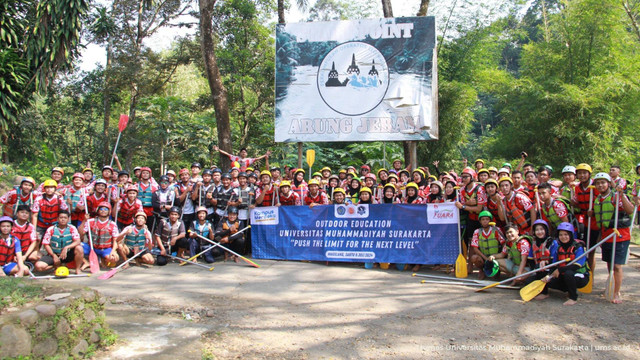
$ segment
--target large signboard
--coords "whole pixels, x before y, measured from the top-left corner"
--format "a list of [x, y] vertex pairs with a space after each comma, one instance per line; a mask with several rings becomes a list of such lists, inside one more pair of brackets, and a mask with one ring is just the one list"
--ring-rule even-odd
[[254, 209], [251, 214], [252, 256], [259, 259], [303, 260], [349, 262], [377, 262], [423, 264], [453, 264], [459, 254], [458, 211], [453, 202], [442, 204], [412, 205], [381, 204], [373, 205], [332, 205], [316, 206], [312, 209], [306, 206], [263, 207]]
[[276, 100], [275, 141], [280, 142], [379, 141], [430, 140], [438, 139], [437, 105], [437, 76], [435, 19], [431, 17], [409, 17], [325, 22], [279, 24], [276, 31]]

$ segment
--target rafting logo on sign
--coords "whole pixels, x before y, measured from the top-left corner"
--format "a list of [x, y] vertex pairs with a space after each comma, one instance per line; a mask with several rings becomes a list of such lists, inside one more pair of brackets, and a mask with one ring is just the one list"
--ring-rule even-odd
[[267, 207], [263, 208], [256, 208], [252, 210], [251, 215], [251, 221], [252, 225], [277, 225], [279, 222], [279, 213], [277, 207]]
[[448, 224], [457, 223], [457, 212], [454, 204], [452, 203], [448, 204], [428, 204], [427, 209], [427, 219], [429, 224]]
[[367, 204], [353, 205], [355, 204], [348, 204], [344, 205], [336, 205], [334, 213], [336, 218], [367, 218], [369, 215], [369, 208]]
[[[354, 116], [365, 114], [376, 108], [382, 101], [387, 91], [389, 84], [389, 70], [384, 57], [374, 46], [361, 42], [349, 42], [337, 46], [326, 55], [318, 69], [317, 84], [320, 95], [325, 104], [335, 111], [343, 115]], [[359, 99], [355, 103], [353, 99]]]

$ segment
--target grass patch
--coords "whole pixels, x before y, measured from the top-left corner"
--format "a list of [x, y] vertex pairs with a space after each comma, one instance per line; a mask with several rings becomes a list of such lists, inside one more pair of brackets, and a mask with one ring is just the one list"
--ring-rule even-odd
[[1, 311], [10, 306], [20, 306], [24, 304], [41, 298], [42, 292], [42, 288], [37, 284], [30, 283], [28, 279], [18, 278], [10, 276], [0, 278], [0, 311]]

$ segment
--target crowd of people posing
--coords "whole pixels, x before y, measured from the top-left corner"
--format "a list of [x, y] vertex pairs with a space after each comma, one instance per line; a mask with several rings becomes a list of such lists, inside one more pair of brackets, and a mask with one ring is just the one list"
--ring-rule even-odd
[[[614, 267], [616, 303], [621, 302], [622, 265], [626, 263], [633, 219], [639, 203], [640, 178], [631, 184], [620, 177], [620, 167], [612, 166], [607, 173], [595, 173], [587, 163], [563, 167], [560, 179], [553, 179], [553, 169], [549, 166], [535, 167], [527, 162], [525, 153], [516, 168], [505, 162], [500, 168], [487, 167], [481, 158], [469, 166], [464, 160], [462, 172], [440, 170], [434, 161], [435, 175], [427, 167], [405, 168], [400, 160], [395, 160], [390, 169], [381, 168], [374, 172], [368, 164], [336, 170], [325, 167], [309, 176], [304, 169], [273, 166], [261, 171], [252, 167], [258, 161], [269, 156], [269, 152], [257, 158], [249, 158], [245, 148], [237, 156], [216, 149], [230, 158], [233, 168], [225, 172], [215, 166], [203, 169], [200, 163], [193, 163], [190, 169], [170, 170], [155, 179], [149, 167], [136, 167], [132, 173], [105, 165], [98, 176], [89, 168], [72, 174], [69, 185], [62, 182], [66, 172], [58, 166], [52, 169], [51, 178], [38, 185], [32, 177], [24, 177], [17, 186], [0, 197], [4, 213], [0, 223], [0, 275], [25, 275], [48, 271], [63, 265], [74, 268], [78, 275], [89, 266], [86, 257], [93, 251], [100, 257], [103, 266], [112, 266], [138, 254], [137, 263], [164, 265], [171, 259], [182, 259], [199, 254], [206, 263], [213, 263], [218, 256], [238, 261], [236, 254], [248, 254], [251, 250], [249, 226], [251, 208], [265, 206], [311, 206], [348, 203], [367, 204], [417, 204], [451, 202], [460, 209], [463, 252], [468, 261], [469, 271], [478, 270], [478, 277], [494, 276], [496, 271], [516, 275], [565, 259], [575, 259], [603, 239], [608, 239], [601, 246], [602, 260]], [[527, 281], [542, 279], [549, 286], [569, 293], [568, 306], [577, 300], [577, 290], [589, 283], [596, 265], [593, 250], [587, 258], [566, 266], [560, 265], [530, 277]], [[538, 298], [546, 297], [546, 288]], [[640, 163], [634, 172], [640, 174]]]

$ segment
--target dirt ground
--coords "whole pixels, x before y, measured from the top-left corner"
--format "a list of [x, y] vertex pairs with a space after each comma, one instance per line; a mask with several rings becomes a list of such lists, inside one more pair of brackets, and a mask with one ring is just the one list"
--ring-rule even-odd
[[[95, 277], [72, 279], [75, 283], [98, 289], [112, 300], [107, 309], [108, 322], [120, 335], [119, 341], [111, 348], [95, 356], [100, 359], [212, 359], [245, 358], [310, 359], [461, 358], [470, 359], [503, 358], [550, 359], [559, 357], [589, 359], [636, 359], [640, 345], [637, 332], [640, 327], [640, 259], [632, 257], [626, 267], [623, 288], [625, 300], [620, 306], [607, 303], [602, 295], [607, 276], [604, 263], [598, 263], [593, 294], [580, 296], [578, 306], [564, 307], [565, 295], [552, 290], [550, 299], [523, 303], [515, 290], [493, 289], [480, 293], [473, 292], [477, 288], [445, 285], [423, 284], [409, 272], [393, 270], [367, 270], [358, 264], [316, 263], [258, 260], [260, 269], [241, 264], [217, 262], [213, 271], [191, 266], [181, 267], [174, 263], [161, 267], [133, 267], [105, 281]], [[424, 269], [422, 273], [443, 274]], [[632, 251], [640, 253], [636, 245]]]

